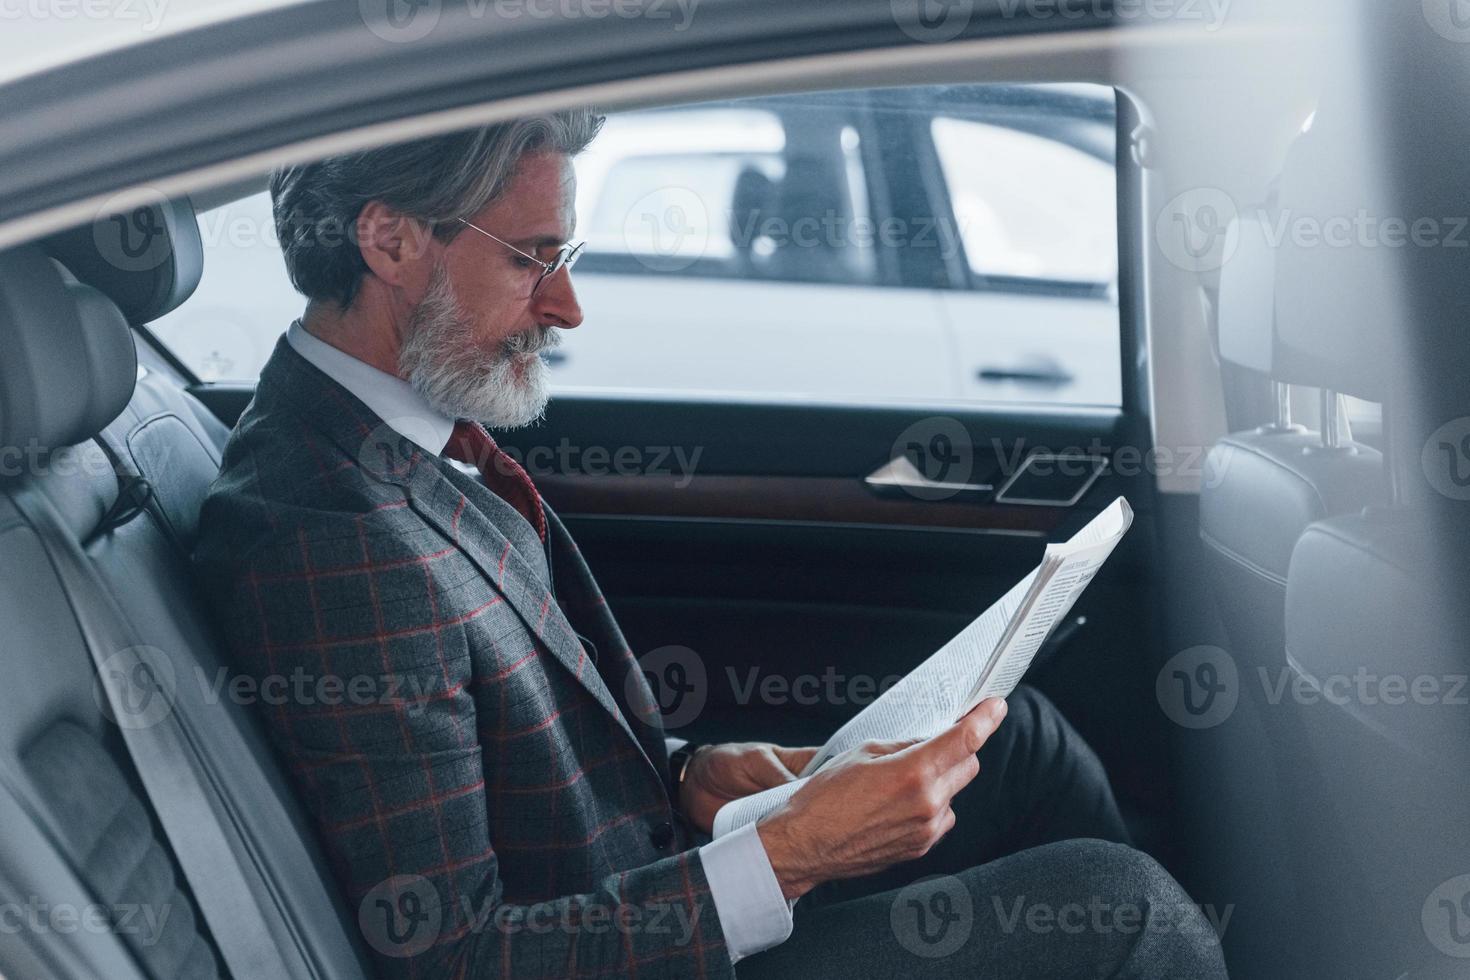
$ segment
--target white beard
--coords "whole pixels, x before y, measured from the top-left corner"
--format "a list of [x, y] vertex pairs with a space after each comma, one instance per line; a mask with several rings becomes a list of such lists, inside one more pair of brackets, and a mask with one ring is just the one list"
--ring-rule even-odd
[[545, 327], [512, 336], [491, 350], [479, 342], [474, 320], [461, 309], [442, 265], [436, 268], [424, 297], [413, 312], [399, 359], [400, 373], [429, 404], [450, 418], [476, 420], [491, 428], [511, 429], [529, 425], [541, 419], [550, 397], [546, 367], [538, 352], [555, 348], [561, 341], [558, 331]]

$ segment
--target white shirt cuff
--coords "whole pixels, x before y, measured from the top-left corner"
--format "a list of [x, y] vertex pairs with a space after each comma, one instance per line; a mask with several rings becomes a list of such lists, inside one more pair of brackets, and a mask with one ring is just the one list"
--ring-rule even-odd
[[752, 822], [700, 848], [700, 856], [732, 963], [784, 942], [791, 934], [793, 927], [791, 907], [785, 899], [758, 832], [756, 823]]

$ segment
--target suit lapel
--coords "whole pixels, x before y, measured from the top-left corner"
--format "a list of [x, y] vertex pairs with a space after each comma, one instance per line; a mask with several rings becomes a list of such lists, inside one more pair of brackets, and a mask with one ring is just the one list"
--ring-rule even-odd
[[[639, 746], [650, 765], [654, 763], [642, 741], [633, 730], [618, 700], [608, 687], [548, 586], [544, 559], [533, 565], [478, 503], [486, 497], [513, 513], [513, 509], [472, 478], [463, 477], [474, 486], [462, 489], [438, 467], [450, 465], [439, 460], [436, 467], [426, 459], [419, 465], [436, 470], [439, 480], [410, 479], [407, 483], [412, 508], [427, 522], [454, 543], [506, 599], [553, 657], [561, 663]], [[541, 542], [530, 532], [538, 550]], [[465, 490], [478, 491], [472, 498]]]
[[[411, 509], [457, 547], [511, 606], [544, 647], [578, 681], [632, 739], [652, 767], [656, 757], [632, 729], [622, 707], [594, 665], [561, 608], [551, 595], [545, 561], [538, 555], [534, 566], [501, 529], [521, 520], [514, 510], [478, 481], [456, 471], [451, 475], [452, 464], [427, 453], [379, 418], [348, 391], [299, 355], [283, 337], [262, 373], [256, 396], [266, 409], [275, 399], [288, 402], [360, 466], [366, 477], [404, 489]], [[528, 526], [528, 533], [539, 551], [540, 541]], [[578, 554], [577, 565], [591, 579]], [[567, 535], [558, 521], [559, 535]]]
[[558, 596], [568, 621], [598, 646], [597, 670], [617, 701], [621, 715], [636, 722], [633, 726], [646, 754], [662, 767], [668, 759], [660, 708], [634, 655], [611, 612], [597, 583], [574, 540], [549, 505], [546, 511]]

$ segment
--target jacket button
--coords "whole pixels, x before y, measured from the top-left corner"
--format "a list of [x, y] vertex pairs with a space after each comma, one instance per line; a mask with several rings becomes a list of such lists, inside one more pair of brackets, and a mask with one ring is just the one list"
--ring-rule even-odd
[[653, 828], [650, 834], [650, 840], [654, 847], [661, 849], [668, 847], [674, 840], [674, 828], [670, 822], [662, 822]]

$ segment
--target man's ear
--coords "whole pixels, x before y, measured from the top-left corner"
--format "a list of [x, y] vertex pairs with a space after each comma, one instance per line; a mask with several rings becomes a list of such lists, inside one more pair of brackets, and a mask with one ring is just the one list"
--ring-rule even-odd
[[428, 253], [433, 239], [432, 233], [426, 224], [395, 210], [381, 201], [371, 201], [363, 209], [356, 222], [357, 244], [365, 262], [373, 275], [389, 286], [417, 292], [426, 287], [432, 266]]

